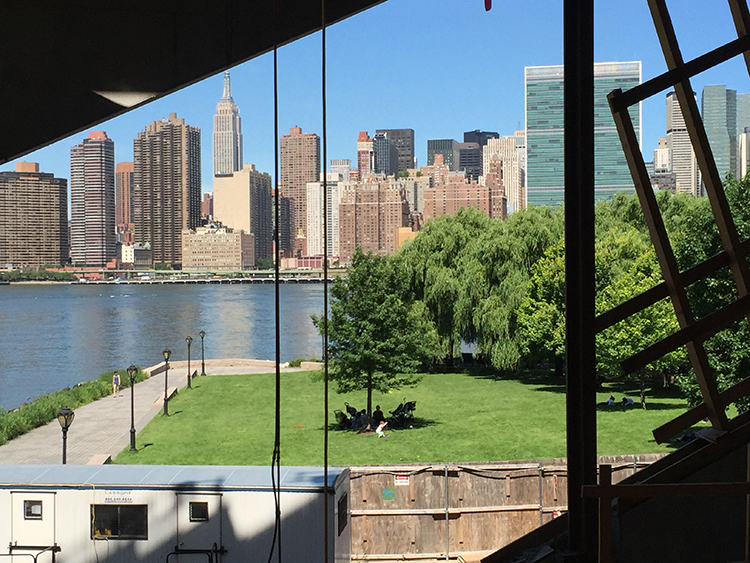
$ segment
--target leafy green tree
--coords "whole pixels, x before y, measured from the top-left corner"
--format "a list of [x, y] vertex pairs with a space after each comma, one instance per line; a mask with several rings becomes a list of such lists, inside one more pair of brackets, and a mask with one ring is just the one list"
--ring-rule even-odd
[[439, 217], [428, 221], [420, 233], [397, 257], [397, 266], [404, 274], [415, 299], [422, 301], [439, 337], [441, 352], [447, 363], [452, 363], [452, 358], [462, 336], [457, 319], [457, 305], [464, 292], [464, 282], [460, 279], [464, 260], [470, 246], [474, 244], [482, 232], [490, 228], [492, 220], [486, 215], [474, 209], [460, 209], [455, 215]]
[[460, 296], [456, 306], [461, 334], [464, 340], [474, 342], [483, 355], [498, 369], [516, 369], [524, 356], [520, 345], [518, 327], [518, 313], [527, 289], [531, 269], [544, 255], [549, 246], [559, 243], [563, 234], [563, 215], [561, 209], [534, 206], [515, 212], [504, 221], [491, 221], [488, 228], [482, 231], [469, 247], [461, 268], [460, 277], [464, 290]]
[[258, 269], [261, 270], [268, 270], [273, 269], [273, 259], [271, 258], [258, 258], [256, 264]]
[[[676, 259], [682, 271], [724, 250], [718, 230], [707, 197], [685, 202], [680, 214], [664, 218], [672, 238]], [[735, 323], [706, 341], [704, 345], [720, 391], [737, 383], [750, 374], [750, 332], [747, 319]], [[714, 274], [689, 286], [687, 291], [694, 317], [700, 318], [724, 306], [738, 297], [735, 283], [729, 268], [723, 268]], [[724, 183], [725, 193], [741, 240], [746, 240], [750, 235], [750, 201], [747, 195], [750, 191], [750, 175], [741, 180], [729, 178]], [[703, 401], [694, 373], [684, 373], [677, 381], [686, 394], [691, 405]], [[750, 408], [750, 397], [743, 397], [736, 404], [741, 412]]]
[[[619, 197], [613, 204], [607, 203], [597, 206], [597, 235], [595, 251], [595, 271], [596, 311], [599, 315], [661, 282], [661, 273], [652, 248], [646, 234], [631, 224], [638, 219], [637, 209], [630, 205], [632, 197]], [[543, 257], [532, 267], [527, 290], [518, 313], [519, 341], [526, 362], [553, 361], [559, 366], [565, 355], [565, 306], [564, 241], [547, 248]], [[597, 335], [597, 368], [599, 373], [615, 376], [622, 375], [619, 365], [621, 361], [678, 329], [677, 322], [668, 299], [662, 301], [620, 322]], [[684, 353], [676, 351], [630, 377], [640, 382], [643, 395], [649, 375], [661, 374], [684, 364]]]
[[[330, 317], [328, 325], [329, 337], [330, 376], [340, 393], [361, 390], [367, 390], [367, 415], [372, 414], [372, 391], [383, 392], [418, 383], [420, 377], [415, 374], [425, 355], [425, 343], [434, 340], [421, 305], [401, 299], [405, 293], [401, 276], [397, 275], [390, 261], [383, 257], [364, 253], [358, 248], [353, 257], [347, 276], [338, 278], [331, 287]], [[324, 328], [322, 316], [313, 316], [313, 322], [322, 334]]]

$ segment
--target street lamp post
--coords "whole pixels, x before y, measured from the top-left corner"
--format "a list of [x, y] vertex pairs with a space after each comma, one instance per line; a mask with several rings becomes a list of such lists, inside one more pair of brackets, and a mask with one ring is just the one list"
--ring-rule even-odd
[[199, 334], [201, 338], [201, 356], [202, 360], [201, 362], [202, 368], [201, 375], [204, 376], [206, 375], [205, 370], [204, 342], [205, 332], [205, 331], [201, 330]]
[[75, 414], [72, 410], [67, 407], [63, 407], [57, 414], [57, 418], [62, 430], [62, 464], [66, 464], [67, 456], [67, 433], [69, 428], [74, 420]]
[[169, 416], [168, 409], [168, 381], [169, 359], [171, 355], [171, 350], [165, 349], [163, 352], [163, 356], [165, 360], [165, 384], [164, 391], [163, 408], [163, 412], [162, 416]]
[[131, 398], [131, 417], [130, 440], [130, 447], [129, 451], [133, 452], [137, 452], [136, 445], [136, 432], [134, 424], [134, 385], [137, 371], [137, 367], [131, 364], [127, 369], [127, 372], [130, 380]]
[[188, 349], [188, 355], [187, 378], [187, 388], [192, 390], [191, 381], [191, 346], [193, 339], [189, 334], [186, 338], [186, 341]]

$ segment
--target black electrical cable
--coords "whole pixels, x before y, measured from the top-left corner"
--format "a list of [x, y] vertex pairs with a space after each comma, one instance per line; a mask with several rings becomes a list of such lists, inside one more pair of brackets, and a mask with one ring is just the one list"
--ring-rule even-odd
[[275, 509], [275, 515], [274, 530], [268, 559], [268, 563], [272, 562], [274, 548], [277, 548], [278, 560], [281, 563], [281, 516], [280, 493], [280, 342], [280, 266], [279, 189], [278, 112], [278, 48], [276, 30], [276, 1], [273, 1], [273, 37], [274, 41], [273, 56], [274, 124], [274, 180], [276, 184], [274, 194], [275, 251], [274, 256], [275, 314], [275, 348], [276, 362], [275, 385], [275, 426], [274, 445], [271, 466], [271, 478]]

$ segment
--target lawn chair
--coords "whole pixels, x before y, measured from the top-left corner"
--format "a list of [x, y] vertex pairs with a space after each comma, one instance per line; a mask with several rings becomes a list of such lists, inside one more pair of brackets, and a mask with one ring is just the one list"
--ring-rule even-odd
[[350, 420], [348, 416], [339, 410], [334, 410], [334, 414], [336, 422], [335, 429], [341, 430], [348, 429], [350, 425]]

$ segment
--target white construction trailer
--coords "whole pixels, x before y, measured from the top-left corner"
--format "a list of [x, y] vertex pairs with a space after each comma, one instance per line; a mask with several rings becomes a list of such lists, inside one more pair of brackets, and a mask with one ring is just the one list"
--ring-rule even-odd
[[143, 466], [121, 465], [83, 466], [4, 466], [0, 474], [0, 563], [243, 563], [277, 561], [279, 547], [284, 562], [324, 562], [326, 529], [328, 537], [328, 561], [350, 562], [349, 484], [348, 469], [329, 468], [328, 527], [324, 515], [324, 473], [322, 467], [282, 467], [278, 486], [281, 515], [281, 530], [275, 535], [276, 512], [271, 467], [245, 466]]

